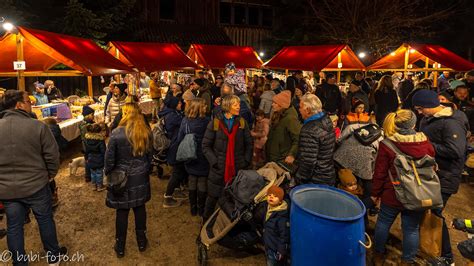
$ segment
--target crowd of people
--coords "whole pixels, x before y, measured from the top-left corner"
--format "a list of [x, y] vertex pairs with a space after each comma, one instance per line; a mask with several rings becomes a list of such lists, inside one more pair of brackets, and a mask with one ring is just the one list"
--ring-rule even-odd
[[[115, 252], [119, 258], [125, 255], [129, 211], [133, 208], [138, 249], [144, 252], [148, 247], [146, 203], [151, 199], [150, 176], [156, 165], [159, 177], [163, 178], [162, 164], [169, 164], [172, 168], [163, 199], [163, 208], [179, 207], [183, 199], [189, 199], [190, 214], [206, 221], [214, 212], [223, 192], [240, 170], [258, 169], [268, 162], [275, 162], [291, 173], [290, 187], [306, 184], [319, 184], [338, 187], [360, 198], [368, 210], [368, 215], [377, 215], [374, 237], [374, 265], [383, 265], [390, 228], [400, 213], [402, 221], [403, 247], [401, 259], [403, 265], [413, 264], [419, 250], [419, 230], [424, 211], [406, 209], [397, 197], [392, 178], [397, 172], [394, 162], [396, 155], [402, 154], [418, 159], [428, 156], [434, 158], [444, 206], [452, 195], [457, 193], [468, 154], [471, 127], [474, 120], [474, 69], [451, 80], [449, 71], [442, 74], [435, 88], [431, 78], [419, 80], [411, 73], [367, 77], [361, 72], [355, 73], [346, 90], [340, 89], [333, 73], [321, 73], [318, 81], [314, 82], [297, 70], [284, 81], [270, 75], [254, 76], [246, 82], [243, 71], [230, 62], [223, 72], [215, 76], [210, 72], [200, 72], [188, 85], [161, 81], [159, 72], [140, 75], [140, 86], [148, 87], [155, 106], [151, 119], [147, 119], [140, 111], [138, 100], [119, 76], [110, 84], [105, 109], [105, 123], [94, 120], [94, 109], [84, 105], [81, 129], [82, 147], [86, 163], [85, 181], [90, 182], [92, 189], [99, 192], [106, 189], [104, 177], [124, 176], [127, 180], [121, 190], [107, 188], [106, 205], [116, 210]], [[49, 127], [31, 115], [31, 100], [25, 91], [7, 90], [2, 97], [0, 119], [0, 195], [7, 217], [7, 240], [10, 251], [24, 254], [23, 225], [27, 211], [31, 209], [38, 222], [44, 248], [53, 255], [67, 251], [58, 244], [52, 209], [50, 181], [54, 179], [59, 167], [59, 148]], [[289, 256], [288, 198], [279, 186], [268, 190], [268, 204], [263, 237], [268, 265], [285, 265]], [[433, 265], [450, 265], [454, 262], [447, 224], [443, 217], [443, 208], [432, 209], [433, 213], [443, 219], [442, 253]], [[33, 94], [37, 103], [47, 102], [50, 97], [61, 97], [60, 92], [46, 91], [44, 85], [37, 83]], [[360, 140], [356, 133], [363, 129], [376, 137], [369, 140]], [[191, 159], [183, 149], [184, 143], [195, 148]], [[56, 263], [55, 256], [51, 256], [47, 262]], [[170, 87], [166, 93], [160, 89], [165, 85]]]

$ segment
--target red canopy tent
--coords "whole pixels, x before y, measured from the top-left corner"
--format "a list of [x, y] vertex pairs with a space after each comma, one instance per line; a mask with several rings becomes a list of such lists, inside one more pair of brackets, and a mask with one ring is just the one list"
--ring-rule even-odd
[[[6, 34], [0, 41], [0, 76], [18, 76], [19, 80], [19, 88], [24, 90], [24, 76], [73, 76], [84, 75], [88, 76], [89, 94], [92, 94], [92, 80], [89, 76], [96, 75], [110, 75], [120, 73], [134, 72], [131, 68], [116, 59], [98, 46], [91, 40], [44, 31], [18, 27], [18, 33], [14, 34]], [[26, 70], [16, 71], [13, 68], [13, 61], [25, 61], [26, 66]], [[61, 63], [75, 70], [74, 71], [62, 70], [49, 70], [54, 66]]]
[[192, 44], [188, 51], [187, 55], [199, 65], [203, 67], [214, 68], [224, 68], [227, 63], [234, 62], [237, 68], [260, 68], [263, 63], [253, 48], [249, 46], [237, 46], [215, 45]]
[[120, 42], [114, 41], [109, 43], [109, 47], [108, 50], [110, 54], [114, 56], [125, 64], [131, 67], [134, 67], [141, 71], [149, 72], [157, 70], [176, 70], [190, 68], [197, 68], [198, 66], [181, 50], [177, 44], [169, 43], [157, 43], [135, 42]]
[[348, 45], [342, 44], [340, 45], [328, 45], [306, 46], [290, 46], [282, 48], [276, 55], [264, 64], [265, 67], [276, 69], [295, 70], [318, 71], [338, 71], [338, 82], [340, 78], [340, 71], [352, 71], [365, 69], [365, 65], [361, 62]]

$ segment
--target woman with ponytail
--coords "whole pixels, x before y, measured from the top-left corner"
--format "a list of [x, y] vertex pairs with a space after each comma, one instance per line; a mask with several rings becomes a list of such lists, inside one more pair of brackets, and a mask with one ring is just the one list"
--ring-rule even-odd
[[108, 191], [106, 201], [108, 207], [116, 209], [116, 241], [114, 249], [119, 258], [124, 256], [126, 235], [128, 226], [128, 216], [131, 208], [133, 209], [135, 217], [135, 226], [137, 242], [139, 251], [143, 251], [147, 248], [146, 227], [146, 214], [145, 203], [151, 199], [149, 176], [151, 167], [152, 149], [151, 131], [144, 119], [141, 113], [134, 111], [125, 111], [117, 129], [113, 130], [109, 141], [105, 157], [105, 164], [104, 171], [106, 176], [115, 170], [120, 170], [125, 172], [128, 178], [125, 191], [119, 194]]
[[[383, 265], [385, 251], [385, 245], [392, 225], [399, 213], [401, 213], [402, 229], [403, 238], [402, 265], [411, 265], [416, 257], [419, 246], [419, 227], [424, 211], [405, 210], [403, 206], [396, 198], [395, 191], [389, 175], [396, 176], [396, 171], [393, 162], [396, 155], [394, 151], [387, 146], [381, 141], [375, 163], [375, 170], [373, 175], [372, 200], [376, 203], [380, 201], [380, 212], [378, 216], [375, 228], [374, 239], [375, 252], [374, 261], [375, 265]], [[383, 126], [386, 141], [390, 141], [394, 145], [403, 153], [416, 159], [422, 158], [426, 155], [434, 157], [434, 148], [425, 135], [421, 132], [415, 132], [416, 116], [411, 110], [402, 109], [387, 115], [384, 121]]]

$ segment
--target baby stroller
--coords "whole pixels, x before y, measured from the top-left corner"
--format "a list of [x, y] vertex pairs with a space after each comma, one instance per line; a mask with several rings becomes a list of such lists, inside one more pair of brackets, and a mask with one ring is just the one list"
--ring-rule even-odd
[[[264, 217], [265, 213], [262, 209], [263, 204], [258, 204], [264, 202], [268, 188], [274, 185], [279, 186], [286, 180], [290, 180], [290, 174], [275, 163], [271, 162], [256, 171], [258, 178], [240, 178], [241, 173], [224, 189], [224, 195], [219, 201], [219, 206], [207, 221], [205, 221], [197, 240], [199, 265], [207, 265], [208, 253], [210, 246], [216, 243], [228, 248], [240, 250], [244, 250], [254, 246], [261, 241], [261, 228], [263, 228], [263, 220], [256, 217]], [[251, 197], [247, 199], [240, 197], [244, 194], [248, 194], [250, 190], [254, 190]]]

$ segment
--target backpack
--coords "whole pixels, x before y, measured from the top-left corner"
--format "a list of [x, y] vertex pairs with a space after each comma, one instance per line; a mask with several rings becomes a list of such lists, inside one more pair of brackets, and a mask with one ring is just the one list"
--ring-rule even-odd
[[161, 119], [160, 117], [157, 123], [154, 127], [152, 131], [153, 139], [153, 147], [158, 154], [162, 154], [169, 148], [170, 144], [170, 139], [166, 136], [167, 134], [165, 126], [165, 121], [163, 116]]
[[353, 133], [355, 137], [362, 145], [366, 146], [370, 145], [375, 141], [379, 139], [382, 135], [382, 131], [378, 125], [374, 124], [369, 124], [367, 125], [359, 128], [353, 131], [355, 132]]
[[405, 209], [417, 211], [422, 210], [441, 208], [443, 207], [440, 182], [435, 170], [436, 164], [435, 160], [432, 156], [426, 155], [420, 159], [416, 159], [403, 153], [389, 140], [385, 138], [382, 142], [390, 149], [395, 152], [396, 156], [393, 162], [396, 172], [396, 176], [392, 176], [391, 170], [389, 172], [389, 176], [394, 187], [396, 196]]

